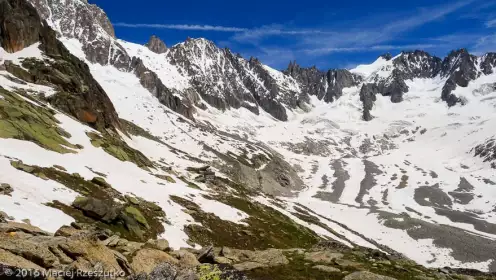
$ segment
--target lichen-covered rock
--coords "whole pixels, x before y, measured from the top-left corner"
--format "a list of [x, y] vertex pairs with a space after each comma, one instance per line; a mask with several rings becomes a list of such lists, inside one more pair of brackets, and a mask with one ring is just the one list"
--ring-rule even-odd
[[344, 255], [341, 253], [325, 250], [324, 251], [320, 251], [310, 252], [305, 253], [305, 260], [317, 263], [332, 263], [337, 259], [342, 259]]
[[159, 239], [155, 240], [151, 239], [145, 243], [145, 247], [162, 251], [168, 251], [170, 250], [169, 243], [167, 240], [163, 239]]
[[109, 205], [107, 202], [93, 198], [89, 197], [79, 197], [71, 204], [76, 208], [82, 210], [85, 214], [93, 218], [104, 221], [104, 222], [109, 223], [117, 219], [120, 209], [116, 209], [115, 205]]
[[9, 234], [12, 233], [21, 232], [29, 234], [34, 235], [48, 236], [50, 234], [48, 232], [44, 231], [37, 227], [30, 225], [31, 224], [12, 222], [6, 222], [8, 223], [4, 223], [0, 224], [0, 233], [5, 233]]
[[344, 280], [396, 280], [396, 278], [389, 277], [376, 274], [373, 273], [368, 271], [358, 271], [360, 272], [355, 272], [348, 275], [344, 277]]
[[177, 250], [179, 251], [174, 251], [170, 253], [171, 255], [179, 260], [181, 266], [184, 267], [195, 267], [201, 264], [200, 263], [199, 261], [198, 261], [196, 256], [192, 253], [186, 250]]
[[159, 264], [164, 263], [168, 263], [174, 265], [178, 265], [179, 261], [175, 258], [168, 254], [162, 251], [151, 249], [145, 248], [136, 252], [132, 260], [131, 267], [136, 273], [143, 272], [148, 274], [152, 272]]
[[[19, 95], [0, 88], [0, 138], [9, 138], [30, 141], [44, 148], [61, 153], [75, 153], [76, 146], [71, 144], [58, 126], [58, 122], [54, 116], [55, 112], [44, 107], [37, 106], [27, 101]], [[21, 163], [20, 167], [23, 168]]]

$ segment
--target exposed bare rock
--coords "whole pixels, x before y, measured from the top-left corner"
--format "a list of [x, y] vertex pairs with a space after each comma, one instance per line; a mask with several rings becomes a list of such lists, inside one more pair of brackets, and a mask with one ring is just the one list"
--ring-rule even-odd
[[149, 48], [152, 51], [159, 54], [165, 53], [167, 51], [167, 47], [165, 43], [159, 38], [157, 36], [153, 35], [154, 36], [151, 36], [148, 42], [145, 46]]
[[49, 234], [50, 233], [44, 231], [39, 228], [25, 223], [9, 222], [7, 223], [1, 223], [0, 226], [0, 233], [12, 233], [21, 232], [33, 235], [41, 235], [48, 236]]
[[376, 274], [366, 271], [358, 271], [360, 272], [355, 272], [344, 277], [344, 280], [396, 280], [396, 278], [389, 277]]
[[356, 74], [354, 74], [344, 69], [332, 69], [325, 72], [318, 70], [315, 66], [310, 68], [302, 68], [294, 61], [292, 61], [284, 72], [297, 80], [300, 84], [304, 93], [308, 95], [315, 95], [319, 99], [329, 103], [334, 101], [342, 96], [344, 88], [356, 86], [362, 81], [362, 77]]
[[24, 258], [5, 250], [1, 249], [0, 250], [0, 265], [29, 269], [30, 270], [45, 271], [45, 269], [38, 265], [30, 261], [29, 261]]
[[6, 51], [11, 53], [19, 51], [39, 41], [39, 36], [41, 29], [39, 17], [35, 10], [25, 1], [20, 0], [18, 1], [4, 1], [0, 2], [0, 44]]
[[1, 183], [0, 186], [0, 195], [4, 195], [11, 196], [11, 194], [14, 190], [13, 189], [10, 185], [5, 183]]
[[170, 255], [162, 251], [151, 249], [142, 249], [137, 251], [132, 261], [131, 266], [135, 272], [140, 273], [138, 272], [150, 273], [160, 264], [165, 262], [176, 265], [180, 262]]

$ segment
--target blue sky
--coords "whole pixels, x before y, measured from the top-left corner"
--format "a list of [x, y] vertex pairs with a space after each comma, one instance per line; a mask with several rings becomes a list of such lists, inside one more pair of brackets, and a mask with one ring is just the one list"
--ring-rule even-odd
[[188, 37], [203, 37], [213, 41], [220, 47], [229, 47], [233, 52], [240, 53], [245, 57], [255, 56], [265, 63], [279, 69], [286, 68], [290, 60], [295, 60], [302, 66], [316, 66], [322, 69], [333, 68], [349, 68], [361, 63], [371, 63], [381, 54], [388, 52], [396, 54], [403, 50], [422, 49], [439, 56], [445, 56], [451, 49], [464, 48], [478, 54], [496, 50], [496, 0], [476, 0], [442, 1], [436, 0], [334, 1], [325, 0], [301, 1], [287, 0], [213, 1], [181, 0], [177, 1], [145, 0], [136, 1], [126, 0], [115, 1], [101, 0], [89, 0], [105, 10], [114, 25], [117, 37], [131, 42], [145, 43], [152, 34], [159, 36], [170, 46], [183, 41]]

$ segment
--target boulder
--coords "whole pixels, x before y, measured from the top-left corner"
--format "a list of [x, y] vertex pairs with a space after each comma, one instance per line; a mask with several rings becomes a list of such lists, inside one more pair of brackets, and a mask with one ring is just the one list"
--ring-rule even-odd
[[352, 273], [343, 278], [345, 279], [343, 280], [396, 280], [396, 278], [394, 278], [386, 276], [379, 275], [368, 271], [358, 271], [353, 273]]
[[113, 221], [118, 217], [119, 213], [118, 209], [101, 200], [89, 197], [78, 197], [72, 204], [72, 206], [83, 211], [85, 215], [89, 216], [89, 217], [109, 223]]
[[250, 262], [245, 262], [233, 265], [234, 268], [239, 271], [247, 271], [263, 267], [265, 267], [266, 266], [262, 264], [257, 262], [253, 262], [249, 261]]
[[144, 246], [145, 248], [149, 248], [158, 250], [162, 251], [166, 251], [170, 250], [169, 243], [167, 240], [163, 239], [159, 239], [155, 240], [151, 239], [147, 241]]
[[33, 235], [42, 235], [46, 236], [50, 235], [49, 233], [44, 231], [37, 227], [30, 225], [31, 224], [12, 222], [9, 222], [5, 223], [1, 223], [0, 226], [0, 233], [5, 233], [22, 232]]
[[73, 228], [75, 227], [69, 226], [63, 226], [57, 230], [54, 235], [56, 236], [69, 237], [74, 236], [72, 235], [83, 233], [84, 231], [84, 230]]
[[120, 239], [117, 245], [117, 247], [116, 249], [121, 252], [126, 256], [134, 254], [137, 251], [141, 249], [144, 245], [144, 244], [136, 242], [131, 242], [124, 239]]
[[179, 279], [176, 277], [178, 273], [175, 265], [165, 262], [156, 266], [151, 272], [148, 277], [149, 280], [174, 280]]
[[342, 271], [339, 269], [331, 266], [321, 265], [317, 265], [312, 267], [312, 268], [318, 270], [329, 273], [339, 273]]
[[146, 248], [145, 248], [136, 252], [136, 253], [132, 260], [131, 267], [136, 273], [143, 272], [148, 274], [152, 272], [159, 264], [164, 263], [168, 263], [174, 265], [178, 265], [179, 261], [170, 255], [162, 251]]
[[35, 264], [44, 268], [51, 268], [56, 266], [59, 262], [57, 257], [50, 251], [48, 247], [35, 241], [33, 241], [28, 238], [20, 238], [15, 234], [0, 234], [0, 249], [4, 250], [23, 258]]
[[150, 37], [149, 41], [145, 46], [150, 50], [158, 54], [161, 54], [167, 51], [167, 47], [165, 43], [159, 38], [156, 36], [154, 35]]
[[282, 250], [276, 249], [267, 249], [269, 250], [258, 251], [254, 251], [254, 253], [252, 257], [251, 256], [251, 261], [257, 262], [265, 265], [266, 266], [272, 266], [285, 265], [289, 263], [288, 259], [287, 259]]
[[103, 241], [102, 240], [102, 244], [108, 247], [114, 247], [118, 244], [120, 237], [116, 235], [113, 235], [111, 236]]
[[108, 183], [107, 183], [105, 179], [101, 177], [94, 177], [91, 181], [91, 182], [104, 188], [112, 188], [112, 186]]
[[10, 216], [6, 213], [2, 211], [0, 211], [0, 223], [5, 223], [10, 220], [14, 220], [14, 218]]
[[330, 251], [324, 250], [326, 251], [322, 251], [310, 252], [305, 253], [304, 258], [307, 262], [308, 261], [316, 263], [332, 263], [337, 259], [341, 259], [344, 255], [341, 253]]
[[14, 190], [13, 189], [9, 184], [3, 183], [1, 184], [0, 185], [0, 195], [4, 195], [11, 196], [11, 194]]
[[270, 267], [289, 264], [289, 260], [287, 258], [284, 254], [283, 250], [275, 249], [271, 249], [259, 251], [254, 251], [233, 249], [225, 247], [221, 249], [219, 258], [216, 256], [214, 260], [219, 261], [223, 263], [237, 263], [233, 266], [238, 270], [243, 271], [250, 270], [261, 267]]
[[177, 250], [179, 251], [174, 251], [170, 253], [171, 255], [179, 260], [181, 266], [184, 267], [195, 267], [201, 264], [200, 263], [194, 254], [185, 250]]
[[214, 250], [213, 246], [209, 246], [204, 248], [198, 253], [197, 258], [197, 260], [201, 263], [214, 263], [215, 253], [214, 255]]
[[[106, 247], [97, 240], [87, 237], [83, 237], [81, 238], [66, 238], [61, 240], [58, 244], [59, 248], [68, 256], [76, 261], [76, 263], [72, 265], [76, 268], [86, 268], [86, 263], [95, 264], [100, 263], [102, 270], [110, 272], [121, 272], [123, 270], [116, 258], [115, 252]], [[93, 270], [93, 264], [88, 270]]]
[[23, 268], [27, 269], [40, 271], [44, 271], [44, 269], [38, 265], [19, 256], [2, 249], [0, 249], [0, 267], [3, 266], [8, 266], [18, 268]]

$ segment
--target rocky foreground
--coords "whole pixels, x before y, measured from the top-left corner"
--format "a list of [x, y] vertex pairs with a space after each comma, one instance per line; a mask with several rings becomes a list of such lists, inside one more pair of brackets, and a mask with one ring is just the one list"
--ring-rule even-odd
[[80, 279], [101, 279], [105, 278], [128, 279], [180, 280], [263, 279], [381, 279], [386, 280], [403, 279], [496, 279], [494, 275], [485, 274], [477, 271], [461, 271], [448, 268], [436, 269], [428, 269], [398, 255], [388, 255], [379, 251], [360, 247], [350, 248], [335, 242], [325, 241], [309, 249], [271, 249], [254, 251], [222, 247], [207, 246], [201, 249], [183, 248], [174, 251], [165, 239], [151, 240], [144, 243], [129, 241], [107, 229], [99, 229], [87, 224], [74, 223], [70, 226], [63, 226], [53, 235], [29, 224], [8, 221], [9, 217], [3, 214], [0, 217], [0, 273], [0, 278], [15, 278], [20, 276], [25, 279], [67, 279], [73, 277]]

